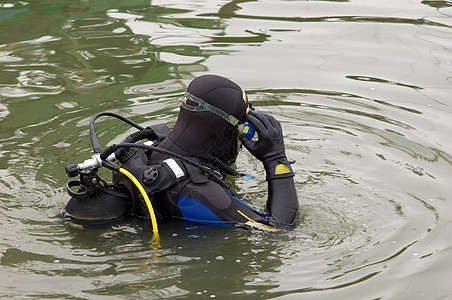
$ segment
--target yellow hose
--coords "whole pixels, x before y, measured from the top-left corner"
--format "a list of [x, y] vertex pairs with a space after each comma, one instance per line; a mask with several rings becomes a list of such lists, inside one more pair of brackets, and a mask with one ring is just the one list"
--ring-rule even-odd
[[126, 170], [122, 168], [119, 168], [119, 172], [120, 172], [129, 178], [136, 186], [139, 190], [143, 197], [147, 206], [150, 216], [152, 224], [154, 238], [156, 243], [158, 244], [159, 240], [159, 236], [156, 217], [155, 216], [154, 210], [148, 196], [143, 187], [140, 183], [131, 173]]

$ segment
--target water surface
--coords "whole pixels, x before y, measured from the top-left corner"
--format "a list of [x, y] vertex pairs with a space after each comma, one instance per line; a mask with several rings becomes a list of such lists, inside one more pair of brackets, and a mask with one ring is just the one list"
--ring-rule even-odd
[[[0, 231], [0, 297], [18, 298], [103, 299], [109, 298], [140, 299], [172, 297], [318, 299], [446, 299], [452, 296], [449, 280], [452, 274], [451, 205], [452, 142], [450, 138], [452, 107], [452, 3], [448, 1], [180, 1], [31, 1], [0, 2]], [[152, 246], [150, 224], [130, 222], [106, 230], [84, 231], [71, 227], [55, 216], [70, 199], [65, 190], [65, 164], [82, 161], [91, 155], [88, 127], [90, 116], [101, 111], [117, 112], [145, 126], [162, 122], [173, 125], [185, 87], [195, 77], [209, 72], [229, 77], [244, 87], [257, 110], [274, 114], [283, 124], [288, 158], [295, 160], [296, 182], [302, 214], [298, 227], [293, 232], [275, 233], [236, 231], [179, 223], [161, 225], [161, 246]], [[265, 205], [266, 184], [237, 178], [233, 186], [242, 198], [260, 209]], [[103, 145], [119, 141], [131, 132], [129, 127], [106, 117], [95, 126]], [[262, 177], [264, 168], [250, 154], [243, 150], [236, 165], [239, 170]]]

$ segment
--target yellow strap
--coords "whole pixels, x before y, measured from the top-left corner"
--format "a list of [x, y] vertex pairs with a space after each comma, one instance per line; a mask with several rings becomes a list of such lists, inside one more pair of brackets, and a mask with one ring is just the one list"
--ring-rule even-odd
[[143, 187], [140, 183], [131, 173], [126, 170], [122, 168], [119, 168], [119, 172], [120, 172], [129, 178], [136, 186], [139, 190], [143, 197], [147, 206], [150, 216], [152, 224], [154, 238], [157, 243], [159, 242], [159, 236], [156, 217], [155, 216], [154, 210], [148, 196]]
[[256, 221], [252, 219], [239, 210], [236, 211], [248, 220], [245, 224], [251, 227], [257, 228], [262, 230], [271, 231], [276, 231], [280, 230], [280, 229], [264, 224]]

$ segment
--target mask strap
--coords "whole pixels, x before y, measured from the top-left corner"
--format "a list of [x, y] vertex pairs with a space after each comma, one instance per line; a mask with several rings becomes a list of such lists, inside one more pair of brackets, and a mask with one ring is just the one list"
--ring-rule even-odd
[[[244, 128], [244, 124], [234, 116], [225, 112], [217, 107], [213, 106], [206, 102], [202, 99], [195, 96], [187, 92], [186, 92], [182, 103], [182, 107], [188, 110], [197, 112], [206, 111], [211, 112], [215, 114], [223, 119], [235, 127], [241, 132], [242, 132]], [[187, 103], [187, 99], [188, 100], [192, 101], [198, 104], [197, 106], [191, 105]]]

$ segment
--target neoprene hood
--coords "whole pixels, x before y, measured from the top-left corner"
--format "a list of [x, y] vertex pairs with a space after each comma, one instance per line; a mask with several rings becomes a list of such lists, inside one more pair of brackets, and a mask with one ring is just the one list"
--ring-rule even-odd
[[[212, 158], [216, 158], [229, 165], [235, 162], [237, 155], [237, 149], [238, 125], [245, 123], [249, 104], [245, 92], [240, 86], [228, 79], [217, 75], [203, 75], [194, 79], [189, 85], [184, 99], [185, 103], [181, 106], [178, 118], [174, 127], [167, 138], [162, 142], [160, 146], [189, 157], [196, 157], [206, 162], [212, 163]], [[205, 104], [211, 110], [202, 108], [200, 104], [196, 99]], [[227, 121], [225, 116], [233, 116], [233, 121]], [[239, 124], [233, 123], [238, 120]]]

